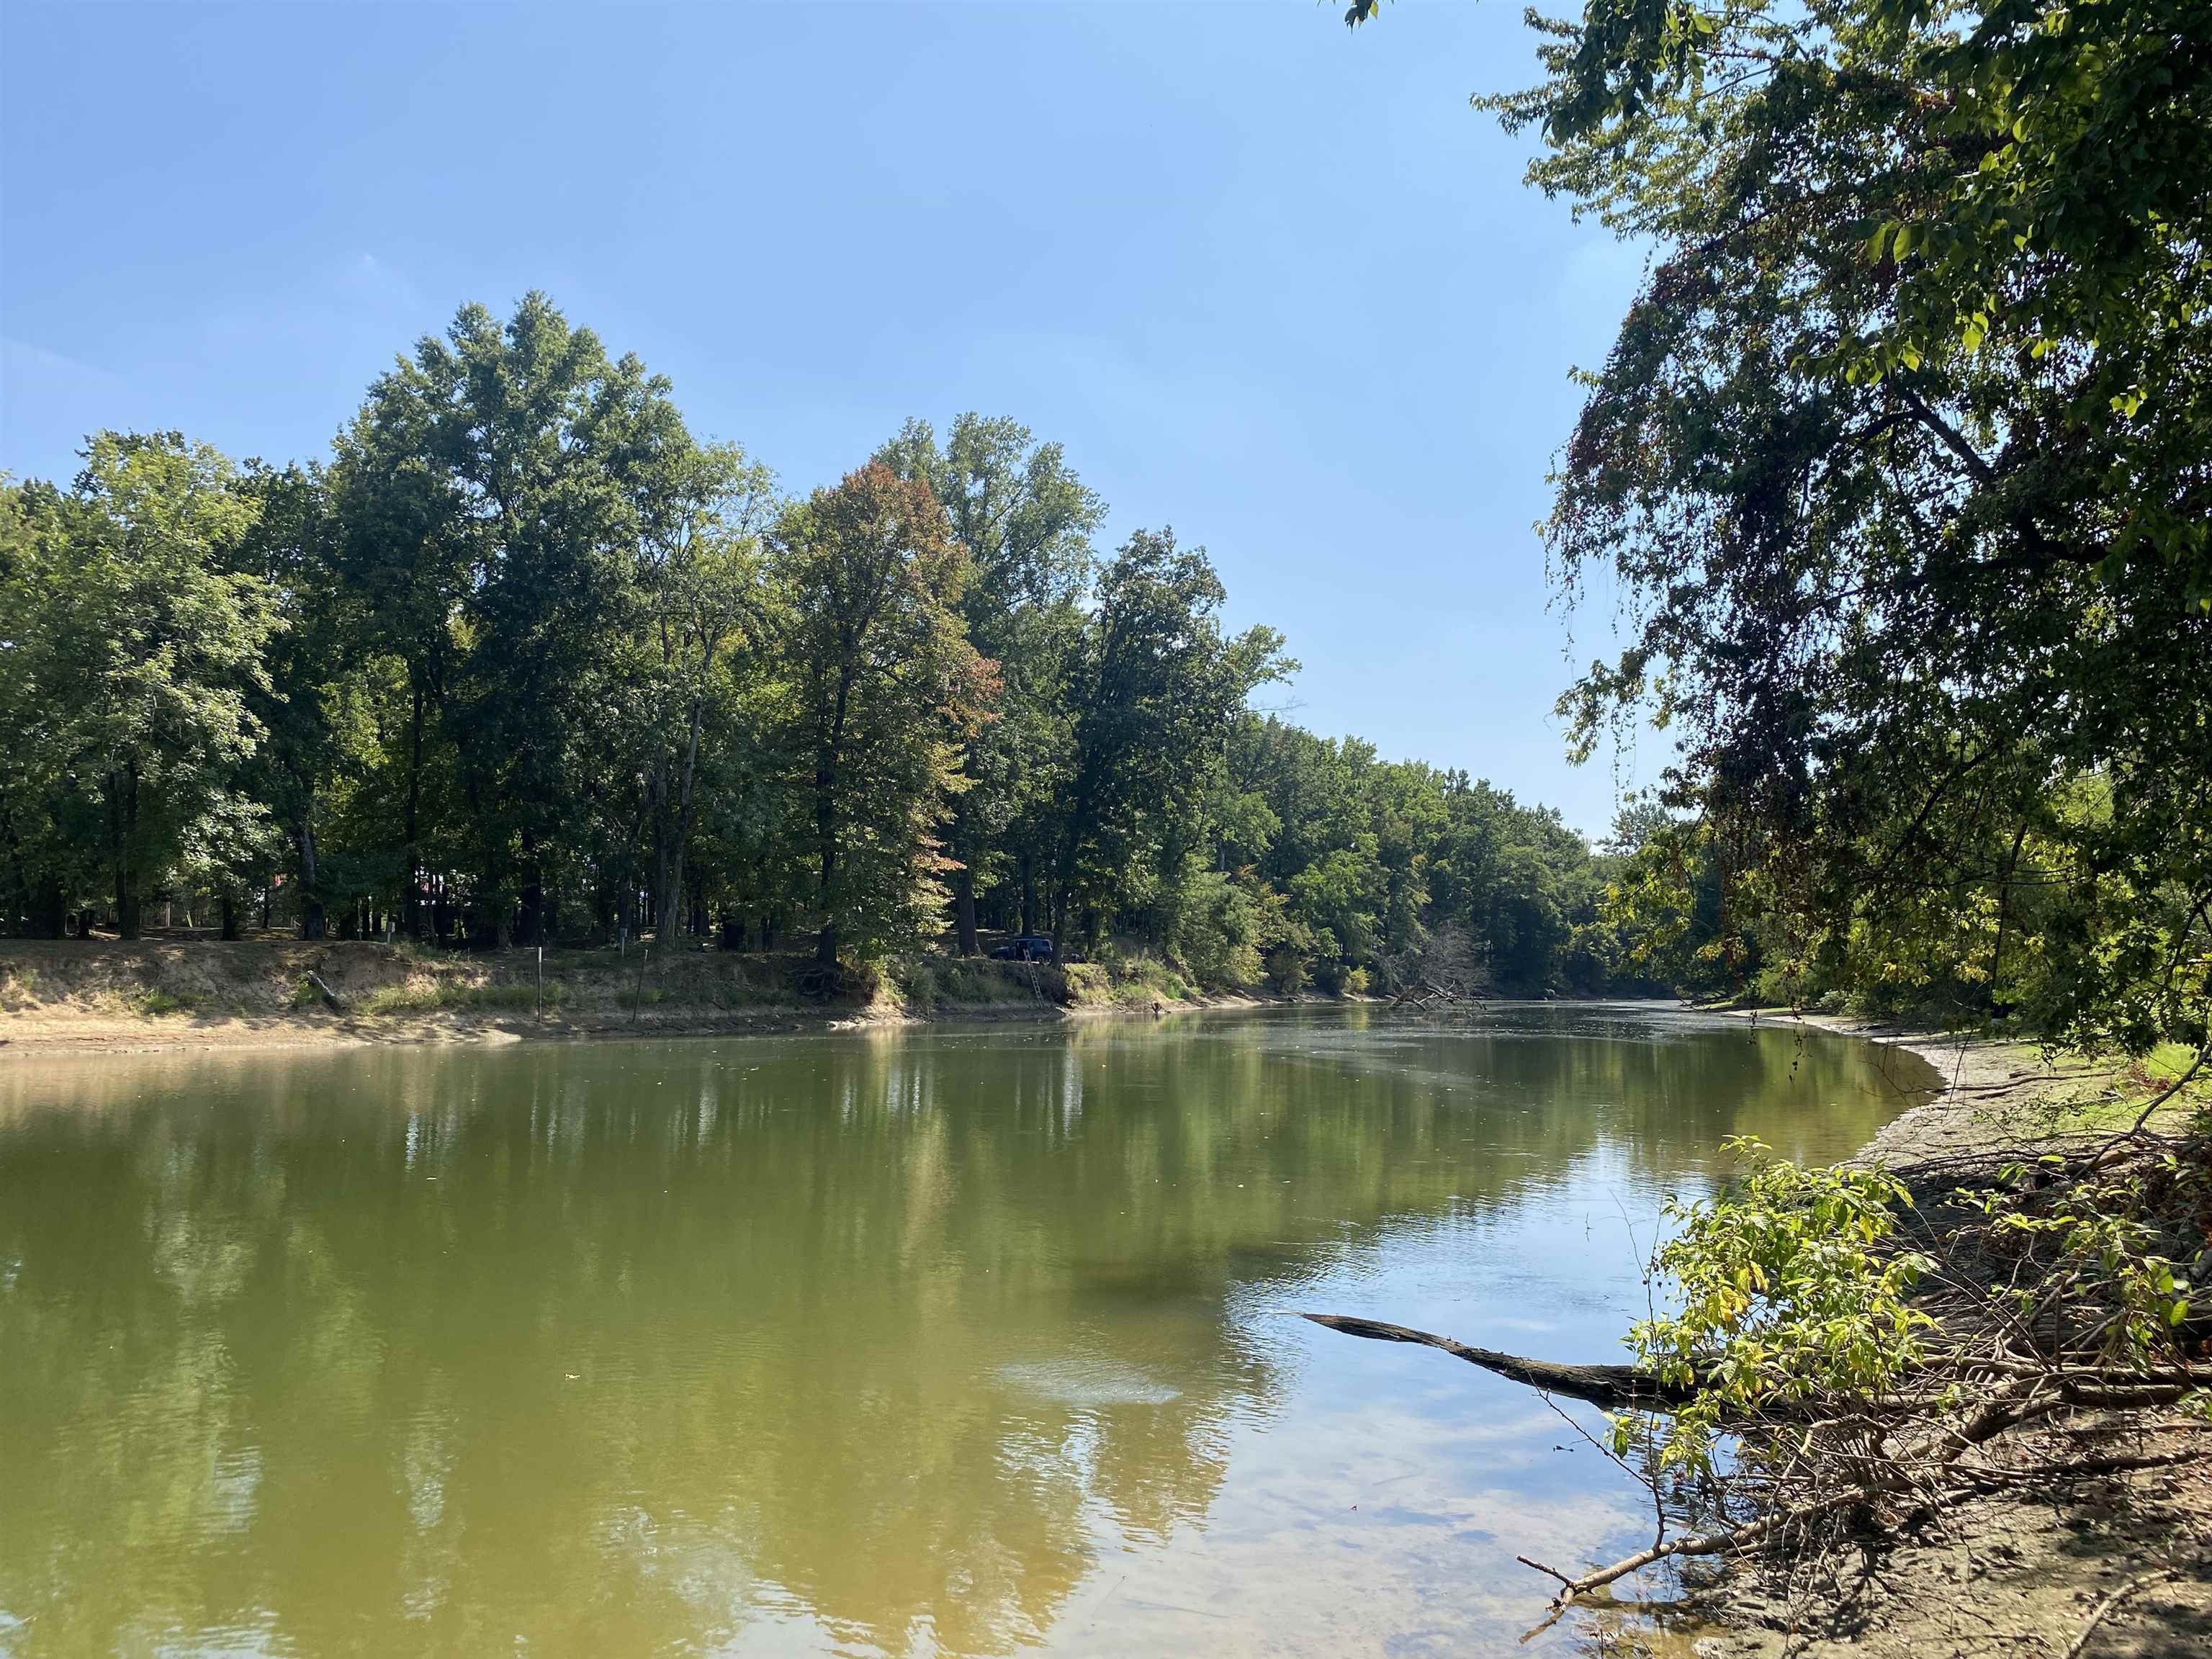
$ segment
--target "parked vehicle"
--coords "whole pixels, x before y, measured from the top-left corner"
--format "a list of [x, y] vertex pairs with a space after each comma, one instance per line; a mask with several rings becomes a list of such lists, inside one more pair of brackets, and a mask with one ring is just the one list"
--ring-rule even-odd
[[1037, 935], [1025, 935], [1017, 937], [994, 948], [990, 952], [992, 959], [1049, 963], [1055, 959], [1055, 943], [1050, 937]]

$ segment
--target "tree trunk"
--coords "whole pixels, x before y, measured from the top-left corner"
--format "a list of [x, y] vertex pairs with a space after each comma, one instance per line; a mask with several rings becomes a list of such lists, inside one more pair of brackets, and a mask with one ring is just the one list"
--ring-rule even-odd
[[966, 795], [957, 798], [950, 837], [957, 866], [952, 874], [952, 881], [957, 955], [969, 958], [978, 954], [974, 863], [974, 831]]
[[679, 902], [672, 885], [674, 855], [665, 832], [657, 832], [654, 866], [654, 880], [648, 911], [658, 936], [664, 939], [670, 937], [676, 932], [676, 914]]
[[[666, 903], [672, 908], [681, 902], [684, 890], [686, 854], [696, 817], [696, 762], [703, 722], [704, 695], [695, 695], [690, 709], [685, 754], [678, 786], [672, 866], [668, 873], [670, 883]], [[705, 932], [703, 921], [694, 931]]]
[[316, 846], [312, 824], [312, 793], [307, 810], [302, 812], [298, 829], [300, 856], [300, 938], [310, 940], [324, 939], [327, 932], [324, 905], [320, 893]]
[[1024, 937], [1034, 934], [1037, 929], [1035, 859], [1031, 849], [1024, 844], [1018, 856], [1019, 875], [1019, 927]]
[[135, 837], [137, 818], [137, 773], [135, 763], [127, 763], [111, 789], [111, 822], [113, 848], [118, 936], [124, 940], [137, 940], [142, 937], [142, 906], [134, 865]]
[[35, 886], [29, 908], [32, 936], [47, 939], [64, 938], [67, 931], [67, 903], [64, 890], [58, 880], [46, 877]]
[[404, 863], [406, 890], [404, 908], [409, 933], [419, 941], [424, 935], [426, 918], [422, 901], [422, 865], [419, 833], [419, 805], [423, 739], [424, 694], [410, 673], [410, 748], [404, 822]]
[[228, 890], [218, 896], [220, 920], [220, 939], [225, 941], [236, 941], [240, 936], [237, 904], [233, 896]]
[[[835, 967], [838, 944], [833, 903], [837, 868], [836, 845], [836, 817], [834, 797], [836, 776], [836, 750], [825, 747], [818, 755], [814, 780], [816, 795], [815, 810], [818, 861], [817, 905], [823, 915], [817, 947], [817, 961], [824, 967]], [[842, 718], [843, 693], [840, 693], [840, 714]]]

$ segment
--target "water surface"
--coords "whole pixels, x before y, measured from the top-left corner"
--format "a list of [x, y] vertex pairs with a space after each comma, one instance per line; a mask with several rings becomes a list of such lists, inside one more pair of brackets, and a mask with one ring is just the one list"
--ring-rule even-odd
[[[1291, 1316], [1301, 1308], [1369, 1314], [1554, 1358], [1607, 1359], [1641, 1298], [1636, 1247], [1664, 1195], [1716, 1179], [1724, 1136], [1753, 1133], [1793, 1157], [1839, 1157], [1918, 1096], [1926, 1067], [1852, 1041], [1637, 1007], [1495, 1006], [1439, 1023], [1360, 1011], [714, 1040], [0, 1061], [0, 1655], [1209, 1654], [1504, 1654], [1540, 1610], [1546, 1588], [1511, 1558], [1601, 1559], [1642, 1540], [1643, 1498], [1535, 1395], [1431, 1352], [1342, 1339]], [[1571, 1621], [1529, 1645], [1572, 1643]]]

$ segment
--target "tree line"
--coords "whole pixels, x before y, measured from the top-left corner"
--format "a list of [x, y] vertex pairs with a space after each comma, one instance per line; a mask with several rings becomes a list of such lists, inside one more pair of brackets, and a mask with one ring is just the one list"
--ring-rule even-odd
[[185, 901], [234, 938], [246, 925], [484, 946], [680, 935], [765, 950], [808, 936], [820, 961], [867, 960], [940, 939], [972, 955], [985, 927], [1152, 945], [1209, 982], [1342, 988], [1433, 980], [1525, 993], [1597, 988], [1607, 975], [1590, 942], [1607, 864], [1557, 817], [1458, 772], [1381, 761], [1369, 744], [1324, 739], [1251, 709], [1252, 694], [1296, 669], [1274, 629], [1225, 628], [1223, 584], [1204, 553], [1160, 529], [1097, 550], [1104, 506], [1053, 445], [1012, 420], [961, 415], [943, 435], [915, 420], [837, 483], [791, 497], [746, 450], [693, 435], [666, 382], [532, 295], [506, 320], [472, 306], [379, 378], [321, 462], [234, 464], [175, 433], [93, 435], [75, 481], [7, 483], [0, 513], [0, 921], [15, 934], [141, 933], [149, 900]]

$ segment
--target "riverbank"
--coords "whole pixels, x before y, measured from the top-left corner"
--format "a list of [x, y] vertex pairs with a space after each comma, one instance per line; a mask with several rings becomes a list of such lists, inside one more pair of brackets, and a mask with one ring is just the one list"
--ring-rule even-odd
[[[2206, 1425], [2164, 1409], [2077, 1413], [2046, 1431], [2018, 1436], [1993, 1458], [1988, 1488], [1933, 1511], [1903, 1535], [1863, 1539], [1819, 1559], [1741, 1563], [1692, 1601], [1703, 1624], [1692, 1645], [1700, 1659], [1827, 1659], [2039, 1654], [2058, 1659], [2212, 1652], [2212, 1449]], [[1798, 1023], [1869, 1039], [1923, 1059], [1944, 1077], [1944, 1092], [1892, 1121], [1852, 1161], [1905, 1170], [1941, 1160], [2020, 1153], [2033, 1158], [2104, 1139], [2130, 1123], [2173, 1068], [2051, 1060], [2033, 1043], [1947, 1036], [1816, 1015]], [[2050, 1488], [2001, 1476], [2060, 1462], [2100, 1465], [2056, 1504]], [[2175, 1127], [2185, 1110], [2176, 1102], [2153, 1125]]]
[[368, 941], [0, 941], [0, 1060], [11, 1054], [568, 1040], [647, 1036], [738, 1034], [949, 1020], [1042, 1019], [1200, 1007], [1256, 1006], [1295, 1000], [1252, 991], [1207, 993], [1152, 956], [1133, 954], [1065, 966], [921, 956], [894, 960], [883, 972], [833, 989], [822, 985], [808, 955], [697, 950], [547, 951], [541, 967], [534, 950], [456, 954]]

